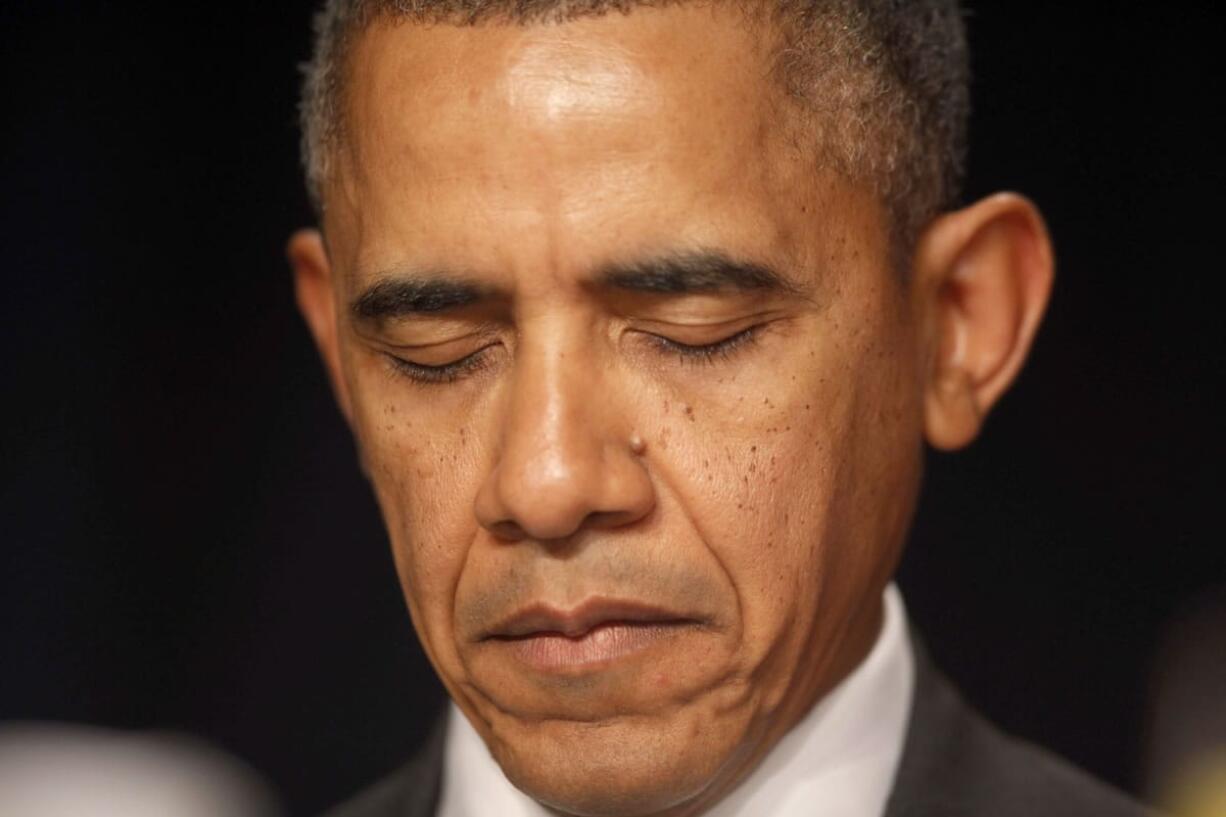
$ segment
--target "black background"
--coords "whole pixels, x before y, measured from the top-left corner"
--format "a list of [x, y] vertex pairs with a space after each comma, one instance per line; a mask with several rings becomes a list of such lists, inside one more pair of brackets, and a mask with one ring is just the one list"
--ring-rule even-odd
[[[380, 522], [292, 300], [282, 241], [310, 218], [297, 167], [296, 66], [308, 54], [308, 4], [138, 4], [4, 3], [0, 23], [4, 43], [0, 329], [4, 421], [0, 473], [0, 719], [52, 719], [198, 732], [246, 759], [275, 783], [293, 813], [312, 813], [392, 767], [418, 739], [441, 695], [404, 614]], [[979, 2], [970, 21], [976, 76], [970, 197], [1009, 187], [1029, 193], [1046, 211], [1061, 261], [1054, 302], [1031, 363], [970, 451], [933, 457], [902, 583], [911, 614], [939, 662], [992, 718], [1126, 788], [1139, 789], [1150, 665], [1163, 622], [1189, 597], [1226, 582], [1226, 559], [1218, 532], [1221, 446], [1216, 410], [1223, 351], [1218, 285], [1222, 270], [1222, 46], [1209, 6]]]

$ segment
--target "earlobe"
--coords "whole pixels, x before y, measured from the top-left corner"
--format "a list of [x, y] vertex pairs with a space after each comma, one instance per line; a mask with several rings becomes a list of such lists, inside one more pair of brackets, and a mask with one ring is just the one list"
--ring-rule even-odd
[[336, 400], [347, 421], [351, 420], [351, 406], [347, 388], [341, 371], [337, 327], [337, 320], [331, 265], [322, 236], [318, 230], [304, 229], [293, 234], [287, 245], [287, 256], [293, 272], [296, 298], [299, 309], [315, 341], [331, 383]]
[[1025, 360], [1049, 298], [1055, 267], [1049, 234], [1035, 205], [1016, 194], [999, 194], [937, 219], [920, 239], [915, 258], [916, 289], [925, 318], [925, 347], [928, 351], [925, 405], [925, 433], [930, 444], [939, 449], [956, 449], [973, 441], [989, 411], [1015, 378]]

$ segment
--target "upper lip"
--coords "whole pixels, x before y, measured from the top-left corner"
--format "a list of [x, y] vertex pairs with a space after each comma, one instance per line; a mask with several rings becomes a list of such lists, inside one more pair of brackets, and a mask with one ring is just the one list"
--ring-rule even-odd
[[655, 605], [629, 600], [602, 598], [591, 598], [570, 609], [564, 609], [540, 602], [530, 604], [517, 610], [499, 621], [485, 632], [482, 639], [497, 638], [516, 638], [542, 633], [554, 633], [573, 638], [580, 637], [600, 625], [609, 622], [625, 622], [669, 624], [700, 623], [697, 618]]

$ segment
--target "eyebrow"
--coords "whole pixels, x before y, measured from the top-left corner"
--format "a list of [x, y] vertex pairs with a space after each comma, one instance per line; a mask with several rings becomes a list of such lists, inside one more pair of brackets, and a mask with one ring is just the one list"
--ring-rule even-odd
[[801, 289], [779, 272], [763, 263], [736, 259], [720, 251], [701, 250], [690, 252], [673, 253], [659, 257], [608, 265], [602, 268], [595, 281], [599, 284], [614, 289], [637, 292], [665, 294], [685, 294], [732, 290], [747, 291], [762, 290], [794, 295], [802, 295]]
[[400, 273], [375, 283], [353, 299], [350, 305], [351, 314], [357, 319], [368, 322], [376, 322], [388, 319], [401, 318], [416, 314], [433, 313], [470, 305], [486, 297], [487, 291], [474, 283], [443, 274], [433, 273]]
[[[599, 286], [623, 291], [668, 295], [730, 291], [760, 291], [802, 296], [804, 291], [774, 269], [762, 263], [736, 259], [722, 251], [701, 250], [675, 253], [627, 262], [616, 262], [602, 266], [593, 280]], [[370, 323], [461, 308], [488, 299], [492, 293], [488, 288], [450, 274], [441, 272], [402, 272], [385, 275], [352, 300], [349, 311], [358, 320]]]

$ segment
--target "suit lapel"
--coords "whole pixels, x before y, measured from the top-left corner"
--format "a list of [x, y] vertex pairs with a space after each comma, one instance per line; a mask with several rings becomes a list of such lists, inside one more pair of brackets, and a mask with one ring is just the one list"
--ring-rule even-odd
[[925, 650], [913, 631], [912, 636], [916, 673], [914, 694], [900, 766], [886, 808], [885, 817], [922, 817], [960, 811], [952, 801], [957, 799], [960, 788], [958, 781], [965, 768], [962, 753], [968, 731], [973, 732], [976, 719], [949, 684], [934, 667]]

